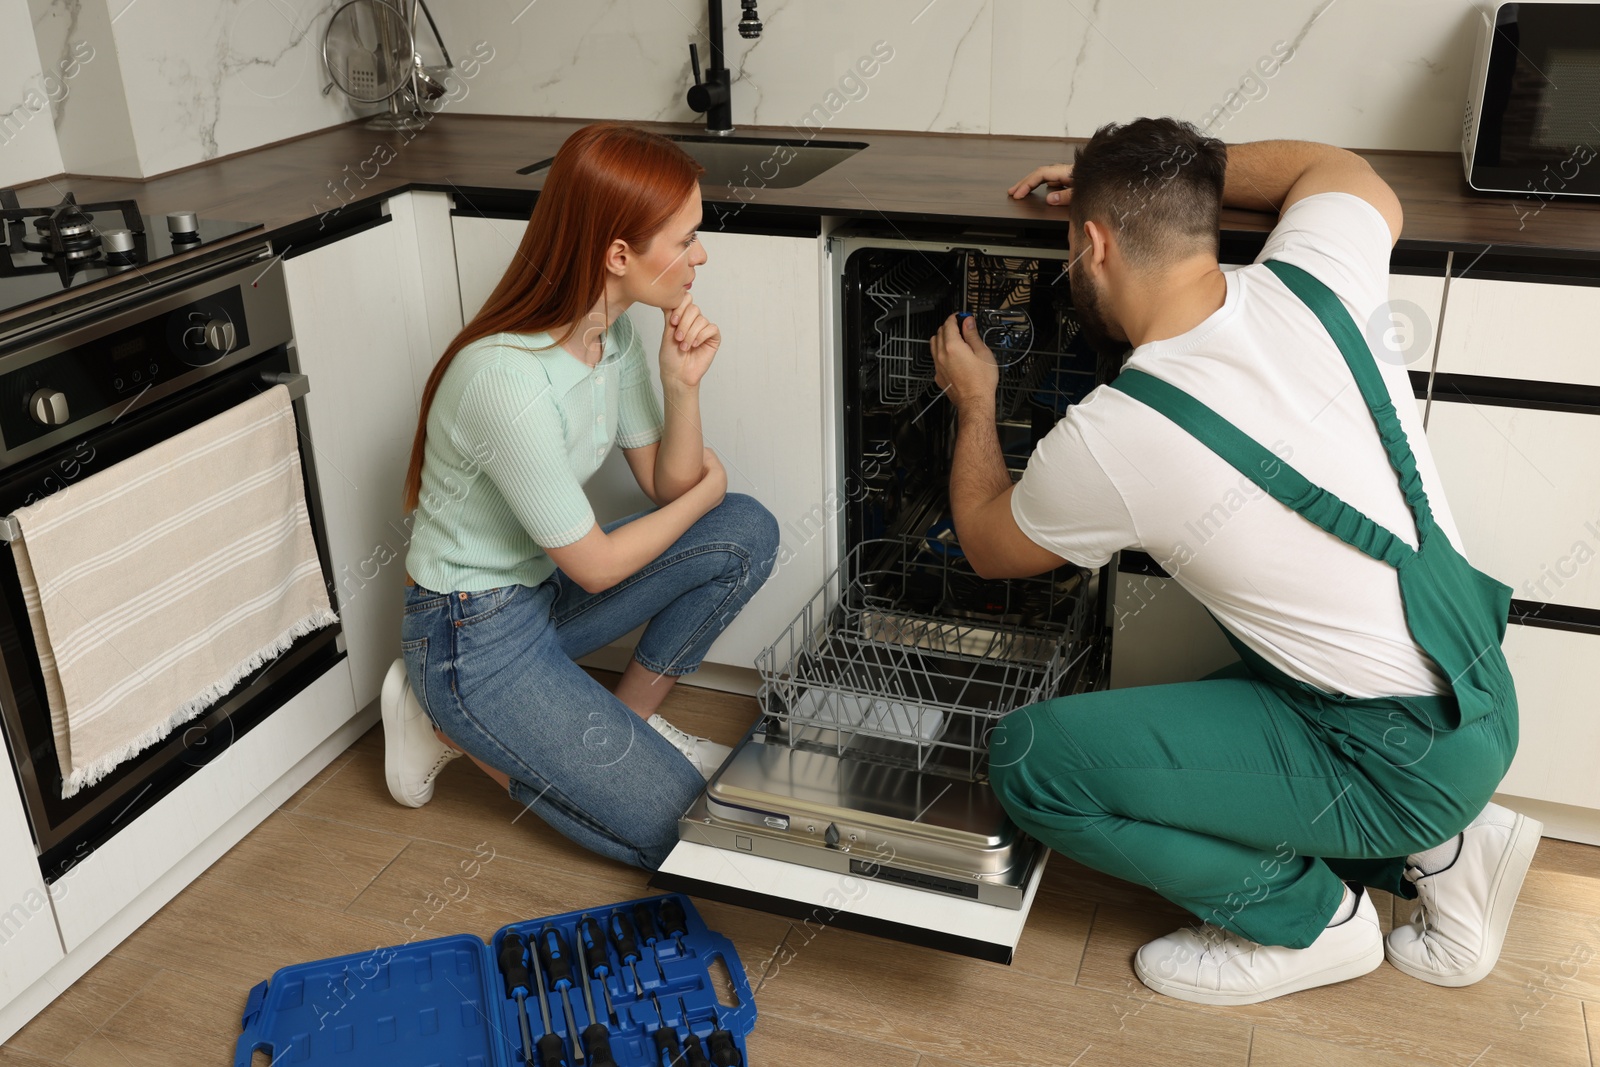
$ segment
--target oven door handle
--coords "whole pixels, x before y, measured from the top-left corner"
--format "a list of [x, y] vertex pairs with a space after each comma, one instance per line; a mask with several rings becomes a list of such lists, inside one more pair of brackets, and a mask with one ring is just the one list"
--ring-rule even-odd
[[[261, 380], [269, 386], [282, 385], [287, 388], [291, 401], [304, 397], [309, 391], [309, 379], [305, 374], [265, 372], [261, 374]], [[0, 543], [9, 544], [21, 538], [20, 527], [13, 515], [0, 516]]]
[[300, 399], [309, 393], [309, 379], [305, 374], [264, 372], [260, 376], [263, 382], [268, 385], [283, 385], [287, 388], [291, 401]]

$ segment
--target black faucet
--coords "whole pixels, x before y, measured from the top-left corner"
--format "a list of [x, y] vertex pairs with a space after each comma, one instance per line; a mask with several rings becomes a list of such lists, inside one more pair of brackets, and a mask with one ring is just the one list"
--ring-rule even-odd
[[[687, 93], [687, 102], [694, 111], [707, 114], [706, 129], [708, 133], [724, 135], [733, 133], [731, 113], [731, 73], [725, 65], [724, 48], [724, 32], [721, 0], [708, 0], [710, 31], [710, 49], [709, 64], [702, 79], [697, 46], [692, 41], [689, 45], [695, 84]], [[762, 29], [757, 10], [757, 0], [741, 0], [742, 13], [739, 28], [740, 35], [748, 39], [759, 38]]]

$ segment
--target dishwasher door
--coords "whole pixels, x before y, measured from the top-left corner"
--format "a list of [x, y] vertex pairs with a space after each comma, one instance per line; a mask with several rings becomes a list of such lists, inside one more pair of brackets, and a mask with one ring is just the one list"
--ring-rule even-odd
[[963, 239], [922, 241], [845, 231], [827, 239], [835, 326], [829, 402], [834, 428], [839, 567], [759, 661], [763, 715], [680, 822], [680, 841], [651, 885], [1000, 962], [1009, 962], [1041, 879], [1048, 851], [1012, 825], [987, 783], [987, 736], [1002, 715], [1037, 700], [1105, 686], [1108, 675], [1113, 564], [1096, 574], [1069, 567], [1035, 579], [995, 582], [976, 577], [955, 540], [946, 499], [953, 416], [935, 384], [927, 339], [952, 311], [971, 311], [1002, 368], [998, 407], [1002, 450], [1015, 479], [1038, 439], [1109, 371], [1082, 340], [1067, 290], [1065, 249], [982, 244]]

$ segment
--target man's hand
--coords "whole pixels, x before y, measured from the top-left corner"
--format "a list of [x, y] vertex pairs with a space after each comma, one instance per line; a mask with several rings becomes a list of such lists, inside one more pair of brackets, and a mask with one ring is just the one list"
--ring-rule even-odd
[[659, 355], [661, 378], [664, 391], [676, 385], [691, 389], [697, 387], [717, 353], [721, 340], [719, 328], [708, 320], [693, 302], [691, 294], [686, 291], [679, 305], [665, 314], [664, 326]]
[[1043, 184], [1050, 190], [1045, 198], [1048, 203], [1054, 205], [1067, 205], [1071, 198], [1071, 174], [1073, 169], [1071, 164], [1053, 164], [1036, 168], [1007, 191], [1012, 199], [1022, 199], [1029, 195], [1039, 185]]
[[998, 383], [998, 368], [992, 353], [979, 336], [975, 319], [971, 316], [959, 317], [952, 313], [930, 341], [935, 367], [935, 380], [959, 411], [976, 402], [992, 408]]

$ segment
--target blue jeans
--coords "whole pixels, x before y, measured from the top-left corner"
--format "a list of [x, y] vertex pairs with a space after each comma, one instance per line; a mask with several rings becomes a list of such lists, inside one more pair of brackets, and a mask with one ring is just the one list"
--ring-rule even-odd
[[[658, 867], [677, 842], [677, 820], [704, 788], [704, 778], [682, 754], [573, 661], [609, 644], [649, 619], [634, 658], [656, 673], [677, 677], [695, 670], [713, 642], [770, 574], [776, 558], [779, 528], [769, 512], [749, 496], [730, 494], [661, 555], [637, 573], [601, 593], [589, 594], [558, 571], [536, 587], [513, 585], [476, 592], [438, 592], [408, 586], [401, 642], [411, 684], [434, 724], [466, 752], [511, 778], [510, 796], [573, 841], [609, 858], [651, 869]], [[604, 527], [608, 532], [637, 516]]]

